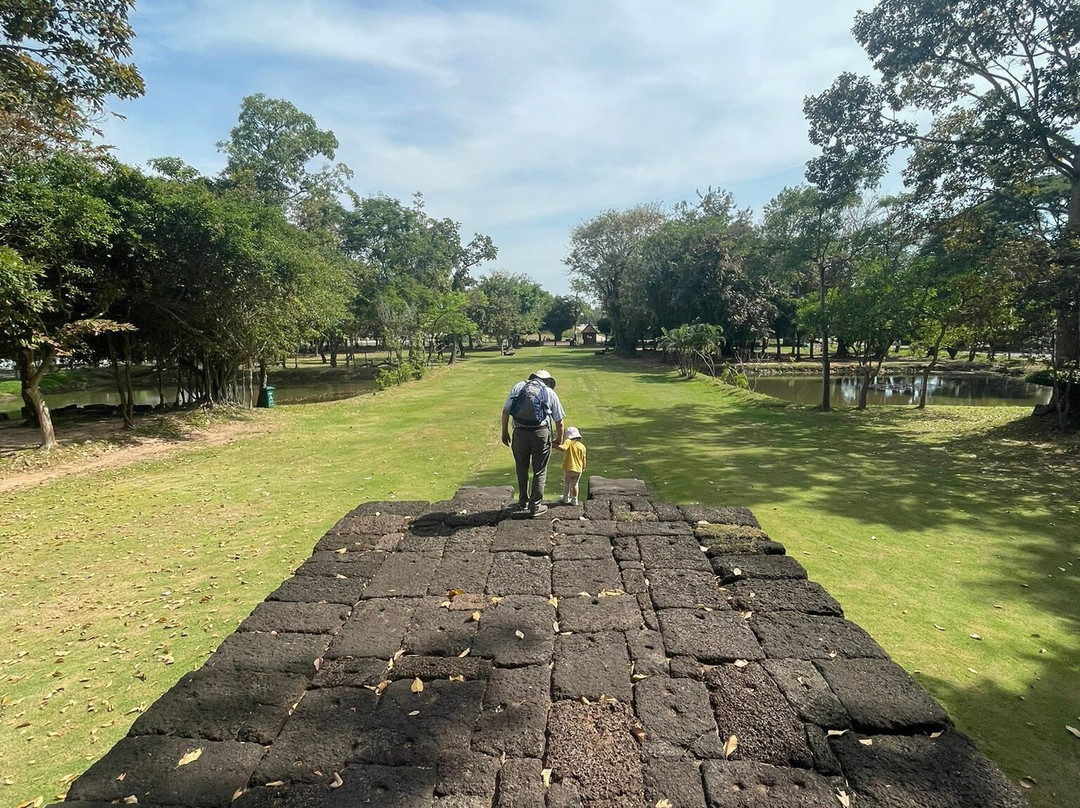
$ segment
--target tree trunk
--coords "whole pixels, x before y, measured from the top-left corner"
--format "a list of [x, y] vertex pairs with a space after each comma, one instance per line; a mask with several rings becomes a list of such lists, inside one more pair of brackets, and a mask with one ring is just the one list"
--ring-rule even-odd
[[819, 297], [821, 325], [820, 330], [822, 345], [822, 368], [823, 374], [822, 397], [820, 409], [828, 412], [831, 408], [831, 372], [828, 346], [829, 342], [829, 337], [826, 313], [826, 288], [825, 265], [822, 260], [818, 265], [819, 273]]
[[938, 336], [933, 346], [930, 351], [931, 361], [922, 369], [922, 386], [920, 392], [919, 401], [917, 405], [917, 409], [924, 409], [926, 404], [928, 383], [928, 380], [940, 354], [940, 347], [946, 332], [946, 327], [943, 323], [940, 328]]
[[857, 410], [865, 410], [867, 405], [867, 400], [871, 377], [871, 369], [868, 363], [862, 369], [862, 381], [860, 387], [857, 403]]
[[50, 349], [45, 350], [38, 366], [34, 368], [33, 349], [25, 348], [18, 353], [17, 360], [21, 386], [21, 394], [29, 415], [28, 425], [38, 425], [41, 435], [40, 448], [48, 450], [56, 447], [55, 433], [49, 410], [39, 388], [40, 382], [56, 354]]

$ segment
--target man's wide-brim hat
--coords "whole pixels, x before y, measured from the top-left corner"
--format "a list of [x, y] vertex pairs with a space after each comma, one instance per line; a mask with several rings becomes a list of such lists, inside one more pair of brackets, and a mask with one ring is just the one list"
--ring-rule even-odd
[[548, 371], [542, 369], [536, 371], [530, 375], [530, 378], [534, 378], [542, 380], [549, 388], [554, 389], [557, 383]]

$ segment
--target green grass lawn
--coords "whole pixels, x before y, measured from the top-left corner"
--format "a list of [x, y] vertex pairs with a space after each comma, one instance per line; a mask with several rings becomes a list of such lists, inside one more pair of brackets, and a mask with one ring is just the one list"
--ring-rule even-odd
[[[207, 656], [264, 597], [310, 553], [313, 543], [344, 513], [366, 499], [446, 499], [461, 485], [512, 484], [511, 453], [499, 442], [498, 415], [509, 387], [539, 365], [554, 373], [570, 424], [580, 427], [589, 451], [589, 474], [641, 477], [665, 500], [749, 506], [770, 534], [843, 604], [849, 617], [864, 627], [944, 704], [956, 723], [1015, 780], [1026, 777], [1033, 806], [1058, 806], [1080, 780], [1080, 743], [1064, 727], [1080, 725], [1080, 641], [1077, 585], [1080, 488], [1076, 438], [1057, 443], [1039, 436], [1021, 408], [935, 407], [923, 412], [900, 408], [824, 413], [699, 380], [681, 381], [673, 371], [563, 347], [520, 350], [513, 358], [479, 353], [418, 383], [342, 401], [258, 411], [253, 416], [262, 431], [225, 446], [188, 447], [127, 468], [67, 477], [3, 495], [0, 519], [0, 807], [57, 798], [70, 780], [124, 735], [137, 713]], [[552, 469], [548, 495], [557, 495], [558, 471]]]

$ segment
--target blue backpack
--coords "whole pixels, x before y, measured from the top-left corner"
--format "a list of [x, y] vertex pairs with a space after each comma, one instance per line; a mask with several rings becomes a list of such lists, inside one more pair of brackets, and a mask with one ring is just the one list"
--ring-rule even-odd
[[529, 379], [521, 390], [511, 403], [510, 412], [515, 422], [524, 426], [540, 426], [546, 422], [547, 402], [544, 382], [538, 379]]

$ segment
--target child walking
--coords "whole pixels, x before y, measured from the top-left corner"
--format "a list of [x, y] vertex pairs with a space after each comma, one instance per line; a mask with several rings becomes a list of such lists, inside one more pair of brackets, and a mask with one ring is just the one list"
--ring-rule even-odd
[[556, 447], [565, 453], [562, 466], [564, 471], [563, 492], [559, 500], [560, 504], [579, 505], [579, 482], [586, 465], [586, 448], [582, 440], [580, 431], [575, 427], [568, 427], [565, 434], [565, 441]]

